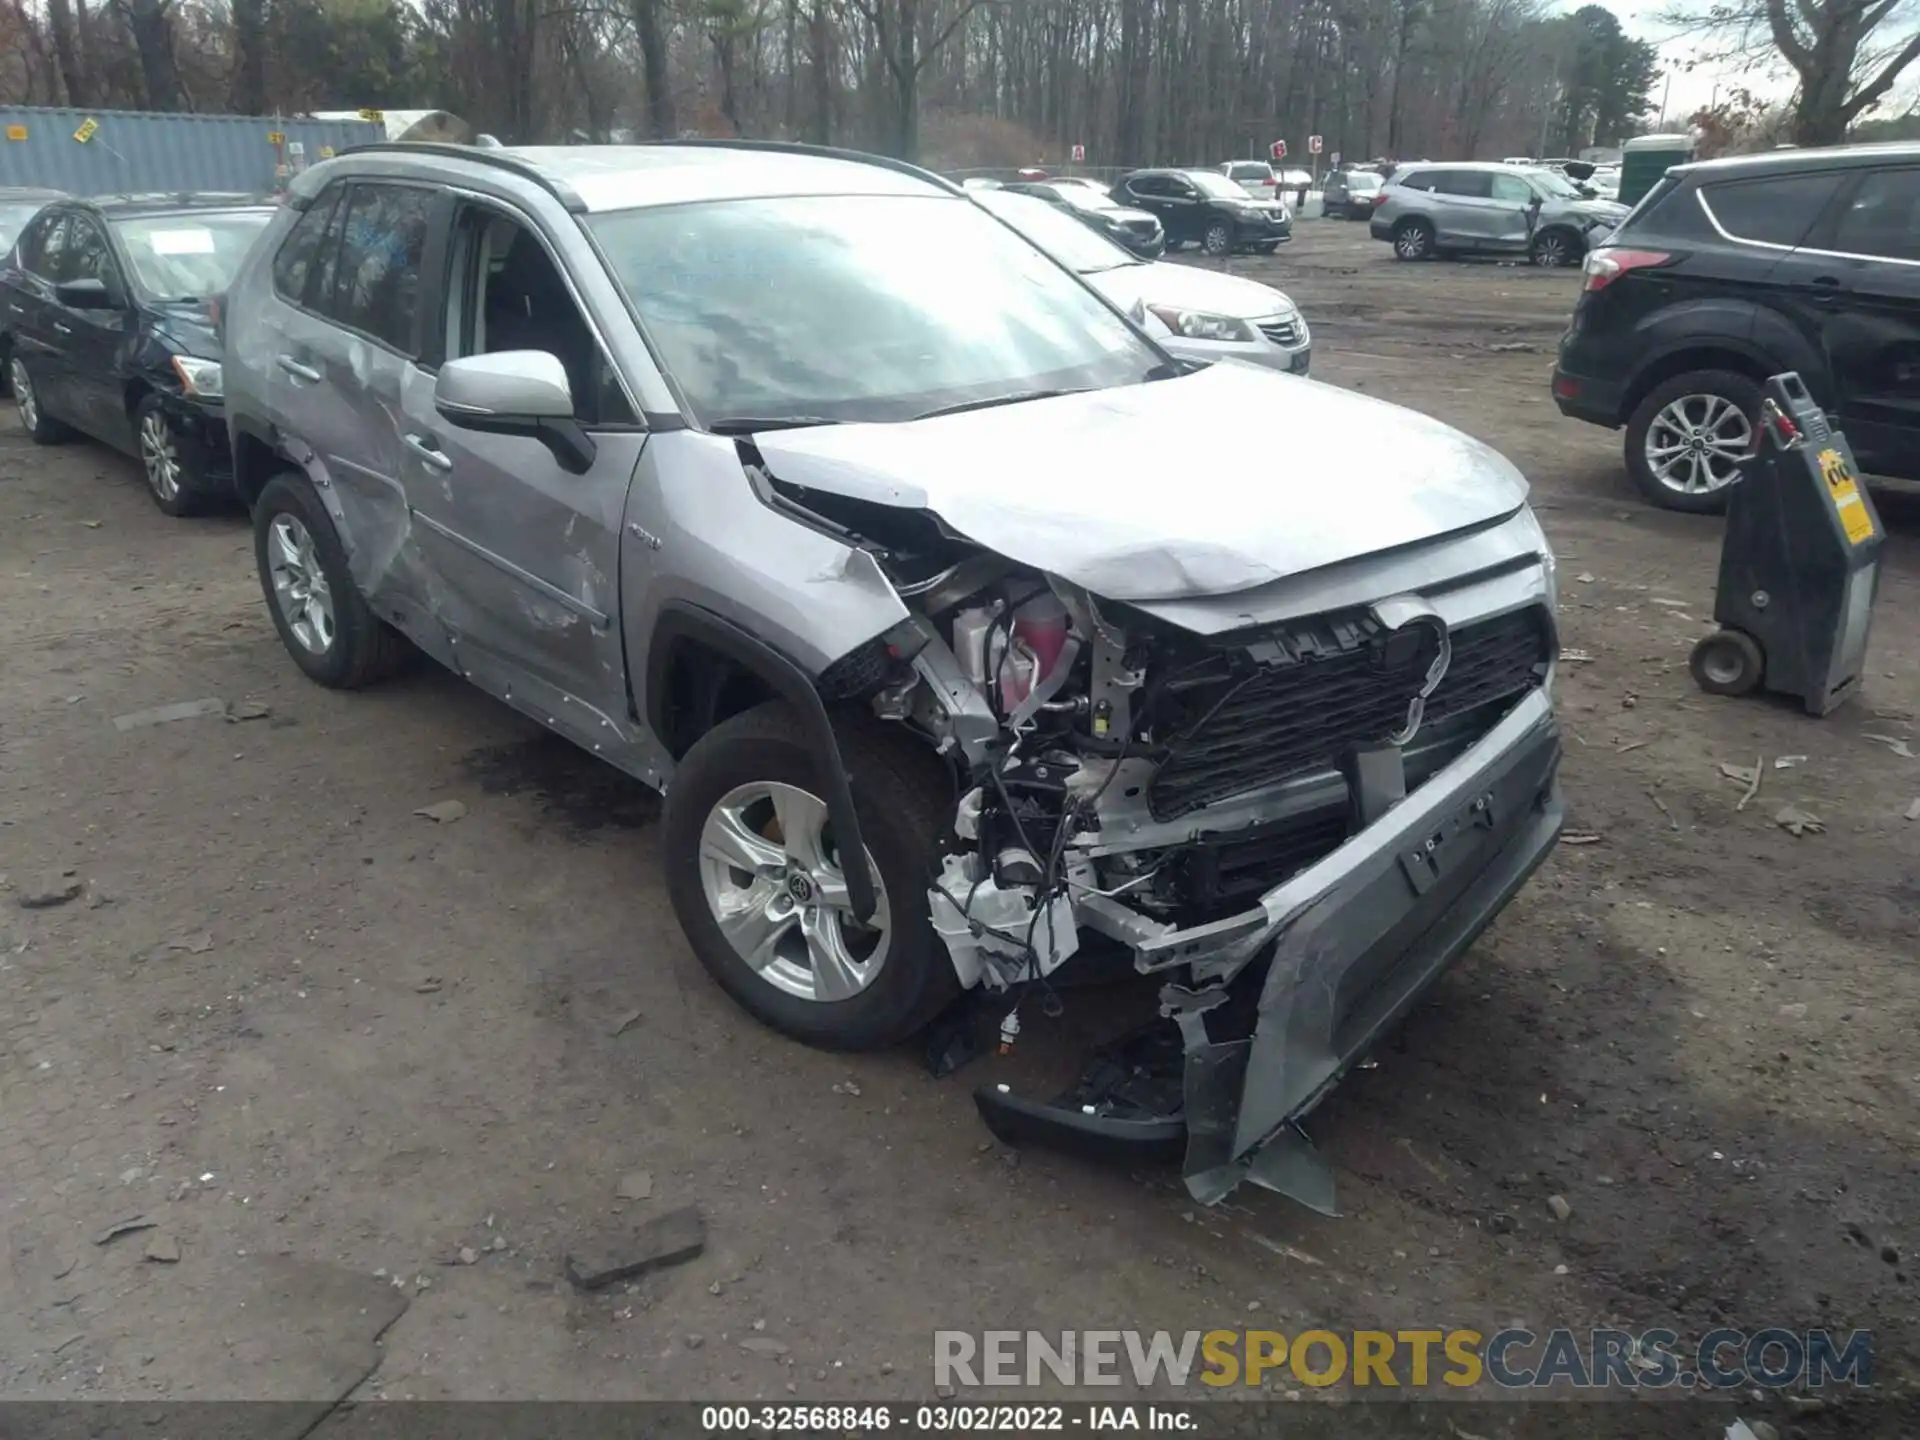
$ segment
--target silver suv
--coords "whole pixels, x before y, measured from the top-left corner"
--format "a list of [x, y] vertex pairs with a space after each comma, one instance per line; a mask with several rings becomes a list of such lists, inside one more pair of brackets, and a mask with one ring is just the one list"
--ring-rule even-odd
[[1414, 262], [1449, 254], [1525, 255], [1541, 266], [1570, 266], [1580, 263], [1589, 248], [1600, 245], [1630, 209], [1613, 201], [1587, 199], [1567, 178], [1550, 170], [1491, 163], [1465, 163], [1417, 164], [1395, 171], [1372, 212], [1369, 231], [1374, 239], [1391, 241], [1397, 258]]
[[[1191, 366], [1160, 350], [1116, 307], [945, 181], [896, 163], [795, 146], [698, 144], [562, 149], [373, 146], [308, 169], [233, 287], [227, 309], [226, 385], [238, 484], [251, 506], [262, 589], [288, 652], [319, 684], [361, 687], [420, 651], [666, 795], [660, 840], [667, 891], [694, 952], [720, 985], [769, 1026], [822, 1047], [886, 1047], [957, 1008], [1002, 1026], [1062, 968], [1118, 956], [1163, 985], [1162, 1103], [1129, 1085], [1046, 1106], [988, 1086], [979, 1104], [1001, 1134], [1160, 1147], [1188, 1135], [1188, 1183], [1209, 1201], [1249, 1177], [1324, 1205], [1328, 1182], [1295, 1124], [1497, 914], [1557, 839], [1554, 565], [1513, 466], [1464, 435], [1383, 402], [1237, 363]], [[1382, 463], [1354, 469], [1344, 439], [1319, 452], [1234, 445], [1250, 414], [1285, 434], [1368, 437]]]

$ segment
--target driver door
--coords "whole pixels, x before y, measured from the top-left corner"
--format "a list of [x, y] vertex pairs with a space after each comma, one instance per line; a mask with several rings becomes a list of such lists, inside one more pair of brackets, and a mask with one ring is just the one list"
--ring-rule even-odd
[[122, 387], [132, 324], [131, 303], [127, 280], [99, 220], [77, 212], [69, 217], [62, 281], [97, 280], [104, 286], [110, 304], [106, 308], [76, 309], [53, 302], [52, 313], [66, 353], [66, 403], [73, 422], [97, 438], [129, 453], [135, 449], [131, 422]]
[[1488, 241], [1490, 248], [1513, 251], [1523, 251], [1529, 248], [1538, 214], [1538, 197], [1529, 183], [1519, 175], [1495, 174], [1491, 177], [1491, 203], [1488, 210]]
[[[563, 269], [532, 221], [476, 201], [457, 210], [446, 256], [444, 320], [407, 376], [402, 397], [403, 480], [418, 540], [442, 589], [435, 606], [463, 670], [476, 684], [593, 750], [630, 740], [619, 616], [619, 538], [628, 490], [647, 435]], [[568, 374], [577, 421], [593, 440], [595, 455], [585, 474], [571, 473], [538, 439], [456, 427], [437, 411], [434, 390], [439, 364], [468, 356], [524, 350], [544, 351], [560, 359]]]

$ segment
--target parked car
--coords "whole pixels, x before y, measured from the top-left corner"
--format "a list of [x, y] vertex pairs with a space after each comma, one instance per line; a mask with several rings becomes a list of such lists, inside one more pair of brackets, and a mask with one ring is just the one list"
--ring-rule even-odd
[[1140, 170], [1127, 175], [1111, 192], [1117, 203], [1145, 210], [1160, 219], [1170, 250], [1192, 242], [1210, 254], [1221, 255], [1247, 250], [1270, 254], [1292, 237], [1292, 214], [1284, 202], [1255, 200], [1235, 182], [1212, 170]]
[[1085, 186], [1060, 184], [1056, 182], [1024, 182], [1005, 187], [1010, 191], [1034, 198], [1064, 210], [1078, 222], [1100, 233], [1133, 255], [1155, 260], [1166, 251], [1166, 240], [1160, 221], [1149, 212], [1119, 205], [1108, 193]]
[[1075, 272], [1122, 310], [1135, 310], [1162, 328], [1152, 332], [1173, 355], [1203, 363], [1232, 358], [1295, 374], [1307, 374], [1311, 361], [1311, 335], [1304, 317], [1286, 294], [1258, 282], [1191, 265], [1145, 261], [1034, 198], [1003, 192], [976, 198], [979, 203], [1065, 267]]
[[1278, 199], [1279, 176], [1268, 162], [1243, 160], [1226, 162], [1215, 167], [1225, 176], [1257, 199]]
[[0, 307], [12, 322], [4, 359], [21, 422], [38, 444], [57, 443], [78, 430], [140, 459], [153, 501], [170, 516], [192, 514], [229, 492], [229, 453], [217, 306], [240, 261], [277, 211], [238, 196], [185, 194], [68, 200], [48, 205], [26, 228], [0, 270]]
[[1373, 170], [1352, 169], [1332, 171], [1326, 179], [1323, 190], [1323, 213], [1328, 218], [1339, 216], [1351, 220], [1369, 219], [1377, 199], [1382, 195], [1385, 185], [1383, 177]]
[[[4, 263], [21, 231], [48, 203], [65, 197], [65, 192], [27, 187], [0, 186], [0, 265]], [[12, 311], [0, 303], [0, 398], [11, 394], [10, 367], [5, 359], [12, 349]]]
[[1544, 266], [1576, 266], [1590, 247], [1600, 244], [1628, 211], [1617, 203], [1583, 198], [1568, 180], [1550, 171], [1483, 162], [1409, 165], [1394, 172], [1371, 216], [1370, 231], [1375, 239], [1390, 241], [1398, 258], [1412, 262], [1453, 254], [1521, 254]]
[[1625, 427], [1625, 458], [1632, 477], [1645, 496], [1668, 509], [1717, 511], [1751, 441], [1763, 380], [1776, 372], [1796, 371], [1846, 434], [1862, 467], [1881, 475], [1920, 480], [1920, 144], [1905, 144], [1783, 151], [1676, 167], [1668, 172], [1607, 245], [1588, 255], [1584, 288], [1560, 346], [1551, 390], [1562, 413], [1612, 428]]
[[[321, 685], [365, 686], [417, 649], [666, 795], [657, 841], [672, 906], [701, 965], [750, 1013], [801, 1042], [852, 1049], [896, 1044], [969, 989], [1009, 1014], [1028, 988], [1100, 941], [1167, 979], [1169, 1094], [1202, 1107], [1221, 1144], [1188, 1184], [1217, 1200], [1252, 1166], [1266, 1185], [1319, 1197], [1329, 1177], [1292, 1125], [1394, 1027], [1547, 855], [1559, 834], [1553, 562], [1515, 467], [1466, 435], [1380, 400], [1241, 364], [1187, 368], [957, 186], [898, 162], [767, 142], [526, 149], [361, 148], [307, 170], [230, 291], [228, 396], [237, 483], [250, 502], [264, 600], [296, 666]], [[980, 1105], [993, 1125], [1062, 1134], [1087, 1126], [1081, 1102], [1057, 1109], [991, 1086]], [[1178, 1102], [1098, 1125], [1109, 1138], [1160, 1145], [1186, 1125]], [[1337, 465], [1359, 435], [1391, 464]], [[1287, 444], [1235, 445], [1250, 426]]]

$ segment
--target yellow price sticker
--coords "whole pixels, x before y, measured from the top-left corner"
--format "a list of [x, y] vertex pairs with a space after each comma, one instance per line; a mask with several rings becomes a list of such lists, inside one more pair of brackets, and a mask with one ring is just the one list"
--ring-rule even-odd
[[6, 127], [6, 140], [14, 142], [24, 141], [28, 139], [28, 127], [20, 124], [11, 124]]
[[90, 117], [83, 121], [74, 133], [73, 137], [76, 142], [84, 144], [88, 142], [99, 129], [98, 121]]
[[329, 159], [334, 157], [336, 153], [334, 148], [330, 145], [322, 145], [320, 152], [321, 159]]
[[1844, 458], [1837, 449], [1830, 448], [1821, 452], [1818, 458], [1823, 478], [1828, 486], [1830, 497], [1850, 543], [1857, 545], [1875, 537], [1876, 530], [1857, 483]]

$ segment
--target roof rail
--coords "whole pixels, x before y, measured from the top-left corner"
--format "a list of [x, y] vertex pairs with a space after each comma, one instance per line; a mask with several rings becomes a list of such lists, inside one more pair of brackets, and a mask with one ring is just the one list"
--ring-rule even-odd
[[810, 143], [737, 138], [727, 139], [692, 138], [675, 140], [651, 140], [633, 143], [647, 147], [714, 148], [803, 155], [872, 165], [925, 181], [956, 194], [963, 193], [960, 186], [943, 176], [912, 163], [873, 153]]
[[554, 196], [569, 211], [577, 214], [586, 213], [587, 205], [574, 190], [531, 163], [505, 150], [438, 142], [381, 140], [353, 146], [340, 152], [341, 156], [378, 153], [401, 154], [428, 154], [442, 158], [460, 160], [507, 171], [537, 184]]

